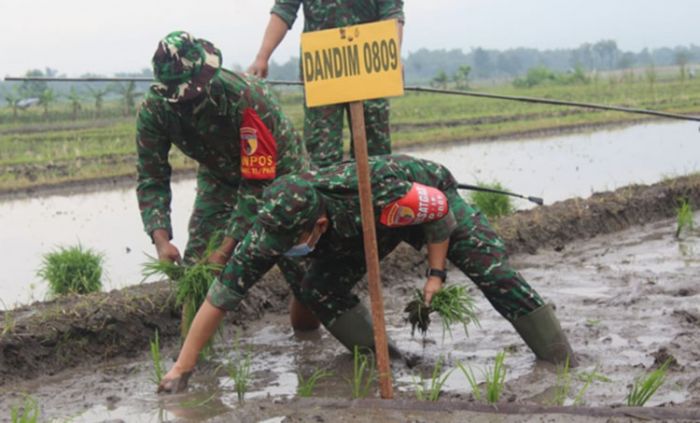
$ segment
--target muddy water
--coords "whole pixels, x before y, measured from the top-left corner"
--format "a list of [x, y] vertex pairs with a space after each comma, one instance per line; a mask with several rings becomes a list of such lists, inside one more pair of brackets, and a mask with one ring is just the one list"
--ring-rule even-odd
[[[576, 368], [566, 404], [571, 404], [584, 385], [579, 376], [595, 370], [607, 379], [594, 381], [581, 397], [584, 405], [606, 406], [623, 404], [631, 382], [658, 362], [672, 356], [675, 360], [666, 383], [646, 405], [700, 407], [700, 289], [696, 283], [700, 264], [700, 234], [685, 235], [679, 242], [674, 236], [675, 222], [667, 220], [569, 245], [562, 251], [543, 251], [536, 255], [514, 257], [513, 262], [546, 300], [555, 303], [562, 324], [582, 363]], [[4, 390], [0, 396], [0, 410], [18, 401], [20, 391], [32, 394], [43, 407], [44, 416], [90, 422], [116, 418], [126, 421], [203, 421], [216, 415], [224, 422], [245, 411], [249, 422], [280, 417], [280, 406], [286, 416], [300, 412], [282, 400], [295, 396], [298, 372], [306, 376], [321, 368], [332, 370], [334, 375], [320, 381], [314, 395], [329, 398], [350, 398], [351, 356], [323, 330], [298, 338], [288, 327], [286, 315], [269, 315], [241, 330], [240, 350], [252, 352], [252, 383], [244, 404], [239, 405], [232, 381], [220, 367], [234, 357], [231, 332], [217, 344], [215, 357], [199, 366], [187, 394], [159, 397], [153, 393], [154, 386], [150, 381], [150, 363], [145, 355], [139, 360], [108, 362], [97, 368], [74, 370]], [[507, 349], [507, 376], [502, 401], [537, 404], [552, 404], [557, 373], [551, 365], [538, 363], [507, 322], [494, 311], [480, 293], [473, 290], [479, 309], [480, 327], [471, 327], [468, 338], [456, 326], [445, 338], [436, 323], [426, 338], [412, 337], [400, 311], [407, 298], [407, 286], [386, 287], [388, 331], [401, 348], [423, 357], [423, 364], [412, 371], [400, 363], [393, 364], [397, 397], [413, 398], [419, 373], [428, 377], [436, 360], [443, 357], [448, 375], [442, 400], [471, 400], [469, 384], [455, 365], [458, 361], [470, 365], [479, 381], [484, 381], [483, 371], [492, 366], [495, 353]], [[451, 283], [471, 284], [460, 272], [450, 271]], [[164, 354], [170, 358], [175, 351], [171, 348]], [[325, 415], [324, 421], [333, 421], [333, 415]], [[421, 279], [412, 282], [419, 287]]]
[[[464, 183], [497, 180], [512, 191], [543, 197], [547, 203], [575, 196], [587, 197], [591, 192], [612, 189], [632, 183], [648, 183], [658, 181], [665, 176], [686, 174], [700, 170], [700, 135], [695, 124], [674, 123], [642, 125], [620, 129], [541, 139], [497, 141], [406, 151], [411, 154], [443, 163]], [[0, 203], [0, 220], [2, 224], [0, 248], [0, 298], [7, 306], [45, 297], [46, 286], [35, 274], [41, 262], [41, 256], [59, 246], [80, 244], [104, 253], [106, 261], [105, 289], [122, 287], [141, 281], [141, 265], [146, 259], [145, 254], [153, 254], [153, 248], [143, 233], [133, 189], [127, 189], [66, 197], [56, 196]], [[174, 183], [173, 219], [176, 245], [182, 250], [186, 241], [186, 225], [194, 196], [194, 181]], [[517, 200], [517, 207], [530, 207], [524, 200]]]

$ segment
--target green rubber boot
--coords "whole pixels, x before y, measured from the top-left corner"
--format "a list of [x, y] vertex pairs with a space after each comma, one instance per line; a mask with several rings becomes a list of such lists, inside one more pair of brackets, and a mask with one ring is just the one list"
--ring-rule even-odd
[[[368, 310], [362, 303], [358, 303], [355, 307], [347, 311], [333, 321], [330, 325], [326, 326], [327, 330], [347, 348], [353, 353], [354, 346], [368, 348], [374, 350], [374, 337], [371, 316]], [[410, 362], [392, 341], [388, 339], [388, 346], [390, 358], [395, 359], [403, 359], [410, 367]]]
[[530, 313], [517, 319], [513, 324], [516, 330], [538, 358], [556, 364], [563, 364], [569, 357], [569, 366], [574, 367], [578, 364], [575, 356], [566, 336], [563, 331], [551, 305], [547, 304], [538, 308]]

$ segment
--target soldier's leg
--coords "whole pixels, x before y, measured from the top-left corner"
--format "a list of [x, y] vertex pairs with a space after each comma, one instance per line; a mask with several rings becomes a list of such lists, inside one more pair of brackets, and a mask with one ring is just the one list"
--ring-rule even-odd
[[368, 154], [371, 156], [380, 155], [391, 154], [390, 114], [390, 107], [388, 99], [378, 99], [374, 100], [369, 100], [364, 102], [365, 123], [367, 135]]
[[323, 167], [337, 163], [343, 160], [343, 144], [342, 142], [344, 105], [333, 105], [326, 106], [309, 108], [304, 105], [304, 138], [308, 152], [312, 162], [319, 167]]
[[201, 168], [197, 174], [197, 192], [194, 203], [193, 211], [189, 221], [188, 230], [188, 239], [183, 259], [186, 264], [191, 264], [202, 258], [208, 244], [214, 237], [221, 237], [225, 229], [234, 207], [236, 195], [236, 187], [229, 186], [219, 181], [207, 171]]
[[[317, 259], [313, 260], [299, 290], [298, 298], [315, 313], [330, 333], [352, 352], [355, 346], [366, 348], [374, 348], [374, 337], [371, 317], [369, 312], [356, 295], [352, 293], [352, 289], [365, 273], [366, 268], [364, 254], [358, 253], [325, 260]], [[382, 258], [396, 247], [401, 240], [397, 238], [378, 239], [379, 256]], [[389, 340], [389, 353], [394, 358], [405, 358], [394, 344]], [[358, 245], [359, 249], [352, 249], [356, 251], [362, 251], [362, 245]]]
[[284, 277], [291, 289], [293, 294], [290, 299], [289, 310], [291, 324], [294, 330], [303, 331], [309, 331], [318, 329], [320, 325], [320, 321], [311, 310], [307, 307], [299, 300], [301, 285], [305, 274], [309, 264], [309, 260], [301, 257], [284, 257], [279, 260], [277, 264]]
[[511, 322], [523, 339], [539, 358], [556, 363], [563, 363], [568, 356], [572, 365], [576, 364], [571, 348], [550, 305], [546, 305], [540, 296], [509, 263], [503, 241], [495, 232], [479, 210], [468, 205], [454, 192], [449, 196], [450, 206], [458, 222], [458, 227], [451, 237], [448, 258], [477, 285], [497, 311]]

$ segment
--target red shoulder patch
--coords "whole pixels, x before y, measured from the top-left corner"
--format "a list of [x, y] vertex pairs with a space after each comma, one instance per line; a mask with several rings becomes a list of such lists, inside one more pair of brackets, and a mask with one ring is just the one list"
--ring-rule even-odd
[[241, 171], [242, 177], [246, 179], [269, 180], [274, 179], [276, 175], [277, 153], [276, 142], [271, 132], [257, 114], [251, 107], [244, 110], [243, 121], [240, 129], [241, 167]]
[[389, 227], [398, 227], [421, 224], [443, 218], [449, 212], [449, 207], [447, 199], [444, 193], [438, 189], [417, 183], [413, 183], [411, 188], [408, 193], [401, 198], [386, 206], [382, 211], [380, 218], [380, 223]]

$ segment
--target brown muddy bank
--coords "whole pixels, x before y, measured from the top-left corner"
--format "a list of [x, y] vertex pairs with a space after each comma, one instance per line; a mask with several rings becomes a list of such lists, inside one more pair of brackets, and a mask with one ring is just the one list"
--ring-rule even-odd
[[[179, 322], [171, 288], [167, 282], [141, 285], [107, 293], [100, 293], [82, 297], [75, 296], [44, 303], [37, 303], [0, 314], [1, 329], [0, 346], [0, 379], [4, 385], [14, 380], [49, 375], [70, 367], [99, 362], [110, 358], [136, 356], [147, 349], [149, 339], [157, 328], [164, 339], [176, 340]], [[512, 253], [534, 252], [539, 248], [549, 247], [559, 250], [572, 241], [621, 230], [634, 225], [650, 222], [675, 215], [678, 198], [687, 198], [696, 209], [700, 202], [700, 174], [661, 182], [650, 186], [634, 185], [612, 192], [596, 194], [587, 200], [573, 199], [513, 215], [497, 222], [497, 227]], [[280, 312], [286, 309], [288, 290], [277, 272], [273, 271], [255, 287], [238, 312], [229, 314], [239, 323], [259, 318], [266, 311]], [[423, 270], [422, 256], [404, 245], [383, 262], [383, 278], [387, 284], [402, 285], [406, 271], [417, 276]]]

